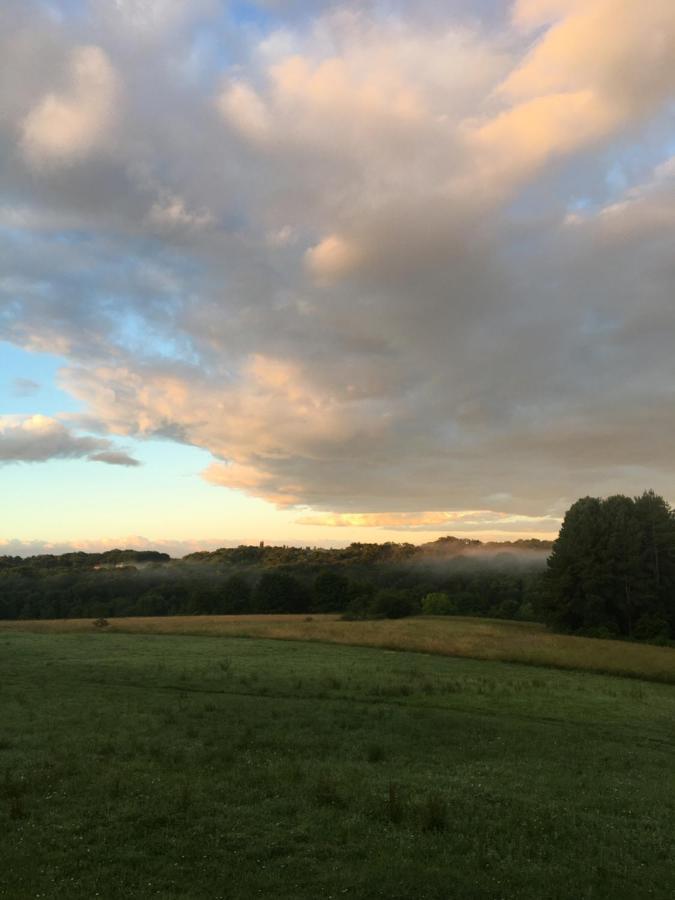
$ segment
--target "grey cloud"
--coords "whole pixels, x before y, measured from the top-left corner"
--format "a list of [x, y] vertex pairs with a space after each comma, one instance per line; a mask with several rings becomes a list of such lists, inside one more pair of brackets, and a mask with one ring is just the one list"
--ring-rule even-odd
[[12, 380], [11, 387], [12, 393], [17, 397], [26, 397], [34, 395], [38, 391], [40, 390], [40, 384], [29, 378], [18, 377]]
[[[495, 115], [495, 88], [525, 59], [531, 37], [494, 31], [488, 2], [481, 6], [492, 26], [466, 25], [472, 4], [448, 4], [444, 19], [400, 9], [394, 26], [384, 13], [336, 16], [312, 3], [310, 26], [305, 4], [274, 4], [285, 25], [264, 43], [243, 34], [236, 71], [208, 59], [195, 77], [189, 31], [174, 24], [154, 43], [100, 13], [77, 37], [78, 44], [100, 44], [120, 78], [120, 105], [108, 147], [59, 172], [32, 172], [21, 154], [18, 125], [45, 92], [64, 89], [72, 36], [34, 11], [36, 33], [31, 37], [23, 4], [8, 4], [0, 54], [18, 33], [25, 46], [44, 47], [51, 65], [28, 66], [17, 53], [12, 58], [12, 100], [1, 123], [0, 184], [9, 237], [0, 250], [0, 335], [27, 347], [60, 352], [70, 361], [62, 383], [85, 403], [91, 420], [118, 433], [164, 436], [208, 449], [217, 461], [208, 479], [279, 502], [354, 512], [476, 508], [487, 495], [501, 495], [500, 509], [536, 516], [556, 508], [563, 496], [652, 486], [672, 496], [673, 385], [673, 188], [666, 169], [620, 198], [608, 193], [603, 172], [631, 118], [586, 145], [558, 154], [554, 171], [545, 152], [529, 167], [522, 161], [495, 187], [495, 158], [478, 170], [469, 137], [475, 122]], [[263, 111], [264, 128], [252, 132], [241, 103], [223, 107], [223, 94], [241, 82]], [[607, 208], [566, 216], [582, 187]], [[112, 447], [76, 445], [79, 455], [121, 459]], [[304, 68], [278, 73], [293, 53], [304, 59]], [[660, 69], [659, 98], [669, 82]]]
[[92, 454], [88, 458], [92, 461], [101, 462], [117, 466], [133, 467], [141, 465], [139, 461], [125, 453], [117, 451], [104, 451]]
[[36, 463], [54, 459], [86, 459], [116, 465], [132, 466], [139, 465], [137, 461], [126, 454], [115, 449], [109, 439], [78, 435], [70, 428], [55, 419], [39, 415], [29, 417], [8, 416], [0, 417], [0, 463]]

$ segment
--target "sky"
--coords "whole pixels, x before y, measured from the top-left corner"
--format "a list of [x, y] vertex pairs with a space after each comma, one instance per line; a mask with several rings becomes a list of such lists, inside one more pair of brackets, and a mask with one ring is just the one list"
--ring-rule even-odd
[[490, 539], [554, 538], [566, 509], [579, 496], [655, 490], [675, 502], [675, 102], [675, 4], [670, 0], [416, 0], [311, 0], [3, 0], [0, 9], [0, 554], [121, 546], [158, 547], [172, 553], [250, 542], [329, 546], [358, 541], [429, 541], [448, 533]]

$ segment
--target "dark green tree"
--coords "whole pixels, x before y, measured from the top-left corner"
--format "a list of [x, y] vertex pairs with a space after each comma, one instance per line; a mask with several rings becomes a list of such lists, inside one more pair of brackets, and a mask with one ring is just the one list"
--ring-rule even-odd
[[317, 576], [314, 583], [314, 605], [316, 610], [320, 612], [330, 612], [344, 609], [348, 603], [349, 581], [343, 574], [328, 569]]
[[549, 559], [542, 604], [546, 619], [550, 624], [563, 630], [602, 635], [615, 634], [627, 637], [656, 637], [672, 635], [674, 630], [675, 548], [675, 516], [665, 500], [650, 491], [634, 499], [619, 494], [605, 499], [586, 497], [576, 502], [567, 513]]
[[368, 614], [376, 618], [388, 618], [392, 619], [410, 616], [420, 612], [420, 606], [408, 590], [386, 588], [377, 592], [373, 598], [368, 608]]
[[262, 575], [254, 591], [253, 600], [254, 611], [265, 613], [299, 613], [307, 611], [309, 604], [309, 593], [301, 582], [293, 576], [284, 572], [270, 571]]
[[247, 580], [240, 575], [232, 575], [225, 580], [220, 589], [217, 608], [213, 611], [223, 614], [240, 614], [251, 610], [251, 589]]

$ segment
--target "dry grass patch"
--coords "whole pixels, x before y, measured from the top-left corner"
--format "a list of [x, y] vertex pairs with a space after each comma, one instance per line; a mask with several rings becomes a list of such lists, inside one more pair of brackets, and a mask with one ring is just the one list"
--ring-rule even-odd
[[[603, 673], [675, 683], [675, 648], [619, 641], [612, 641], [553, 634], [540, 624], [460, 617], [419, 617], [398, 620], [344, 621], [333, 615], [316, 615], [309, 622], [304, 615], [139, 617], [110, 619], [106, 633], [175, 634], [281, 639], [334, 643], [480, 659], [503, 661]], [[90, 619], [0, 622], [0, 631], [63, 632], [91, 632], [96, 630]]]

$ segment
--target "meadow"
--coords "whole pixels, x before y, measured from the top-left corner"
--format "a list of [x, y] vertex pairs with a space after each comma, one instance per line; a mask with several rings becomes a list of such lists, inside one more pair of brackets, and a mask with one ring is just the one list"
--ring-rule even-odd
[[[0, 896], [10, 898], [245, 898], [521, 898], [535, 900], [671, 897], [675, 874], [673, 850], [675, 693], [669, 684], [496, 661], [321, 642], [302, 628], [382, 627], [382, 644], [396, 639], [395, 623], [341, 623], [330, 621], [247, 623], [249, 639], [214, 633], [216, 625], [181, 622], [205, 634], [125, 633], [121, 622], [98, 631], [83, 623], [5, 623], [0, 636]], [[667, 671], [672, 649], [654, 647], [654, 672]], [[268, 640], [250, 631], [286, 625], [285, 640]], [[142, 630], [161, 624], [135, 620]]]
[[[284, 615], [174, 616], [111, 618], [106, 630], [117, 633], [144, 634], [173, 634], [311, 641], [354, 645], [533, 665], [619, 675], [675, 684], [675, 646], [665, 647], [626, 641], [602, 640], [553, 633], [539, 623], [454, 616], [424, 616], [390, 620], [343, 621], [338, 615]], [[24, 621], [0, 621], [0, 631], [32, 631], [40, 633], [88, 633], [92, 631], [92, 618]]]

